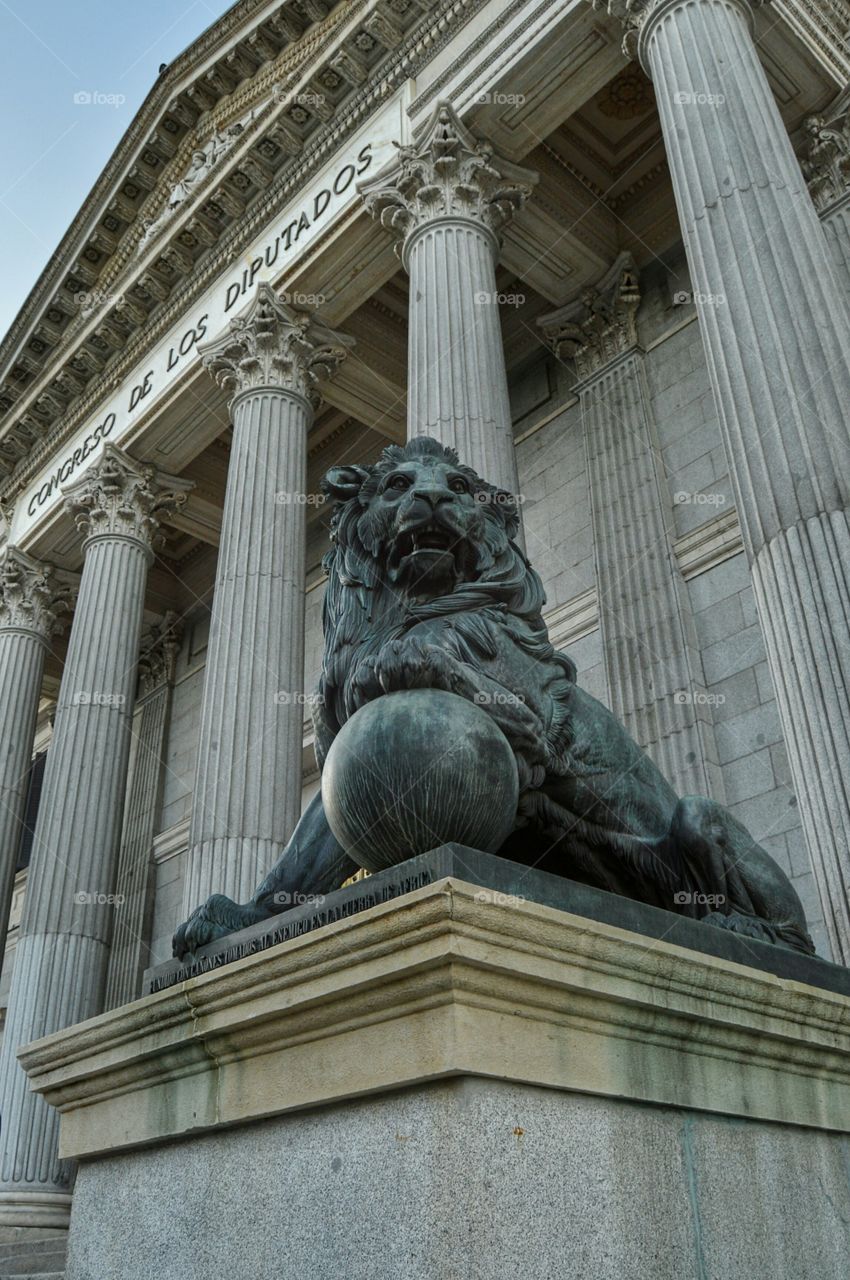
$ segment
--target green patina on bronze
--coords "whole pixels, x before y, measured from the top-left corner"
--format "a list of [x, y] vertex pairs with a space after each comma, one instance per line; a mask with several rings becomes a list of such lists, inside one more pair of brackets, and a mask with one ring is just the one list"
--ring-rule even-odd
[[[545, 598], [540, 579], [514, 542], [518, 519], [513, 497], [486, 483], [435, 440], [422, 436], [403, 446], [390, 446], [375, 466], [332, 468], [325, 480], [325, 491], [335, 500], [324, 612], [325, 653], [314, 713], [318, 760], [322, 766], [338, 735], [362, 707], [384, 700], [370, 717], [371, 733], [358, 742], [365, 778], [397, 769], [404, 742], [397, 732], [398, 708], [391, 695], [411, 690], [440, 691], [468, 700], [491, 718], [512, 749], [518, 785], [515, 821], [497, 851], [506, 858], [734, 932], [806, 953], [814, 953], [799, 899], [788, 878], [738, 821], [719, 804], [701, 797], [678, 797], [650, 758], [606, 708], [577, 685], [574, 663], [551, 647], [542, 614]], [[335, 838], [320, 794], [306, 810], [278, 864], [246, 905], [214, 895], [179, 928], [173, 944], [177, 957], [292, 906], [293, 895], [330, 893], [364, 864], [367, 830], [355, 831], [358, 821], [375, 820], [375, 805], [344, 800], [346, 848]], [[398, 861], [426, 851], [415, 840], [436, 846], [457, 835], [433, 799], [419, 812], [416, 839], [400, 843]], [[494, 790], [512, 784], [496, 750], [479, 766]], [[445, 737], [446, 715], [435, 698], [432, 724], [439, 746]], [[408, 806], [429, 793], [410, 787]], [[408, 761], [411, 785], [415, 782], [416, 755]]]

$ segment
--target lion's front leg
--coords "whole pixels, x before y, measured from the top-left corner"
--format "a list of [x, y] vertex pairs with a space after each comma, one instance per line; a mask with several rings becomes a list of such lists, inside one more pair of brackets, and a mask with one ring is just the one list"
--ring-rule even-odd
[[353, 711], [380, 696], [411, 689], [432, 688], [454, 693], [476, 704], [494, 720], [508, 739], [518, 758], [524, 785], [538, 782], [547, 763], [547, 748], [545, 727], [539, 717], [524, 699], [478, 669], [462, 661], [444, 648], [413, 636], [387, 642], [379, 652], [360, 662], [352, 681]]
[[435, 688], [450, 692], [460, 692], [456, 687], [460, 680], [460, 663], [444, 650], [412, 635], [389, 641], [375, 654], [362, 659], [351, 677], [350, 690], [354, 710], [386, 694], [414, 689]]

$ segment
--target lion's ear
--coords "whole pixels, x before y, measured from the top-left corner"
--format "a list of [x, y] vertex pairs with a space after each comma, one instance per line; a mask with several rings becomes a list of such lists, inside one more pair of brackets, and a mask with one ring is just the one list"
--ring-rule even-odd
[[369, 471], [359, 466], [341, 466], [331, 468], [324, 477], [321, 483], [321, 488], [329, 497], [338, 502], [345, 502], [357, 496], [363, 484], [369, 477]]

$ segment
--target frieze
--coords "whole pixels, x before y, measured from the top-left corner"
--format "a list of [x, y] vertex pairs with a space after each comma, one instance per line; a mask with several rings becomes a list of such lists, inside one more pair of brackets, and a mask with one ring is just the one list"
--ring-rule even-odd
[[400, 136], [405, 126], [401, 98], [397, 97], [366, 125], [333, 167], [319, 172], [311, 186], [302, 187], [298, 203], [281, 211], [283, 216], [254, 242], [246, 265], [237, 265], [218, 277], [196, 305], [194, 314], [181, 307], [182, 321], [114, 391], [105, 404], [98, 400], [98, 415], [67, 448], [67, 453], [51, 465], [51, 471], [25, 490], [16, 506], [15, 538], [19, 539], [59, 500], [61, 488], [107, 440], [117, 443], [130, 425], [199, 360], [198, 348], [206, 338], [215, 338], [225, 322], [242, 308], [263, 281], [274, 280], [317, 235], [350, 204], [358, 177], [391, 158], [393, 139]]

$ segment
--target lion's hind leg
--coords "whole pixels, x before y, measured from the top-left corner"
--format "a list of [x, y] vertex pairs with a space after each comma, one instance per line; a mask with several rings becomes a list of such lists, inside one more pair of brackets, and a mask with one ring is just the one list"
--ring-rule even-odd
[[770, 855], [757, 844], [747, 829], [722, 806], [706, 798], [687, 796], [678, 801], [671, 828], [671, 836], [698, 887], [696, 895], [706, 910], [699, 915], [703, 922], [747, 936], [775, 943], [813, 955], [814, 945], [808, 932], [802, 904], [789, 879]]

